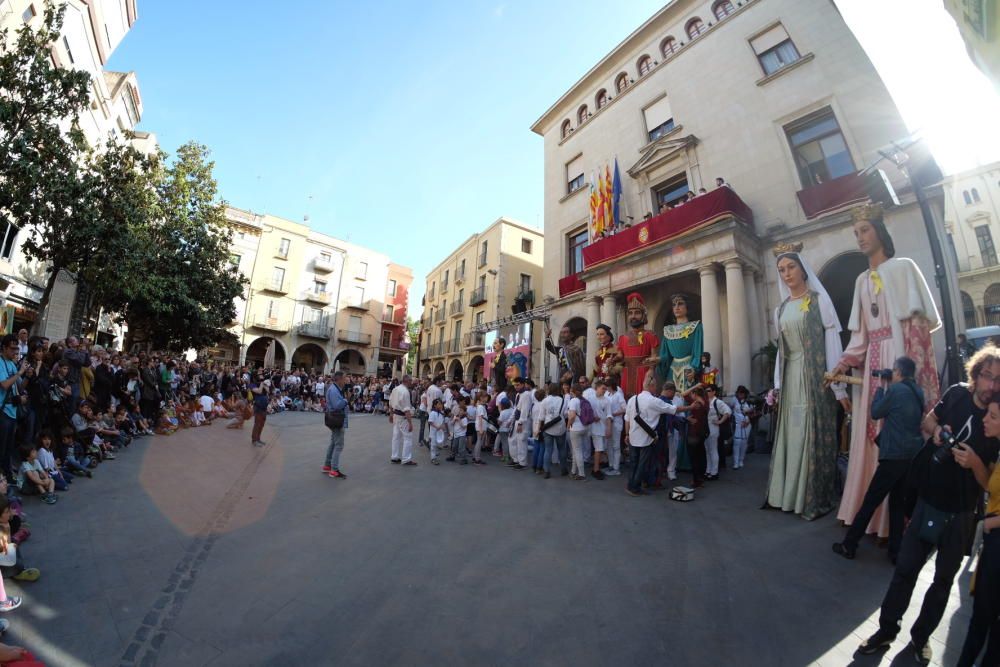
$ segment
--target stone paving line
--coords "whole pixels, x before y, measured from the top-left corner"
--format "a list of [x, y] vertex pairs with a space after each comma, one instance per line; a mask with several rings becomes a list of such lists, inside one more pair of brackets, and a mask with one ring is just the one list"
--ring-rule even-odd
[[[388, 464], [390, 428], [384, 417], [352, 416], [342, 465], [349, 480], [331, 480], [318, 475], [327, 435], [319, 415], [294, 413], [269, 417], [266, 448], [252, 449], [247, 431], [227, 432], [220, 425], [139, 441], [90, 480], [79, 480], [56, 506], [26, 505], [35, 534], [25, 546], [26, 557], [44, 573], [36, 584], [5, 582], [10, 594], [25, 594], [24, 606], [6, 617], [14, 624], [7, 641], [25, 644], [51, 665], [149, 665], [450, 664], [611, 664], [662, 659], [671, 664], [911, 665], [903, 639], [933, 572], [925, 567], [899, 640], [883, 656], [854, 656], [854, 649], [872, 630], [891, 572], [883, 551], [866, 540], [856, 562], [842, 561], [828, 548], [843, 533], [831, 516], [812, 522], [756, 509], [766, 480], [768, 458], [752, 454], [744, 471], [728, 471], [691, 504], [670, 503], [663, 494], [637, 499], [626, 497], [622, 478], [578, 483], [508, 470], [490, 456], [488, 466], [429, 465], [427, 449], [415, 448], [415, 469]], [[970, 606], [965, 572], [952, 592], [945, 619], [933, 637], [935, 664], [953, 664], [964, 638]], [[629, 628], [620, 640], [587, 612], [602, 607]], [[488, 554], [485, 570], [470, 558], [470, 543]], [[448, 630], [458, 617], [471, 631], [458, 640]], [[590, 585], [596, 569], [601, 580], [596, 590]]]

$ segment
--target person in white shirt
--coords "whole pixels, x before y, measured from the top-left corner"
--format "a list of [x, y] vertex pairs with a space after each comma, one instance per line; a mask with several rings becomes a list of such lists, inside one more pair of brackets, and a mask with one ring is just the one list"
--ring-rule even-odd
[[392, 412], [393, 433], [391, 448], [391, 462], [411, 466], [417, 466], [416, 462], [412, 460], [413, 410], [410, 399], [410, 387], [413, 379], [408, 375], [403, 377], [402, 381], [391, 393], [389, 400], [389, 405]]
[[446, 419], [444, 413], [443, 403], [440, 398], [433, 400], [428, 420], [431, 456], [431, 463], [435, 465], [439, 465], [438, 456], [438, 450], [445, 441], [447, 429], [445, 425]]
[[535, 439], [541, 441], [544, 437], [544, 451], [543, 460], [544, 478], [549, 480], [553, 453], [557, 450], [563, 477], [569, 474], [568, 466], [566, 458], [566, 446], [565, 439], [566, 431], [565, 418], [567, 401], [562, 394], [561, 385], [552, 383], [547, 386], [545, 399], [534, 409], [534, 433]]
[[522, 377], [518, 377], [513, 381], [517, 391], [515, 407], [515, 425], [511, 437], [511, 455], [514, 462], [512, 467], [517, 470], [521, 470], [527, 467], [527, 443], [530, 425], [533, 402], [532, 392]]
[[571, 397], [568, 402], [567, 415], [567, 421], [573, 460], [571, 472], [574, 480], [581, 481], [586, 479], [585, 471], [586, 467], [584, 448], [589, 445], [589, 436], [590, 432], [589, 425], [584, 424], [581, 418], [582, 407], [581, 403], [587, 399], [583, 398], [583, 388], [578, 384], [573, 384], [571, 388]]
[[676, 407], [671, 403], [665, 402], [653, 394], [657, 388], [657, 380], [654, 373], [649, 373], [645, 376], [642, 392], [634, 396], [628, 401], [625, 418], [628, 429], [626, 439], [633, 452], [631, 473], [626, 491], [631, 496], [645, 495], [640, 485], [647, 475], [652, 451], [651, 445], [657, 436], [655, 430], [661, 414], [671, 415], [688, 410], [688, 406]]
[[[686, 421], [670, 420], [668, 427], [668, 461], [667, 474], [670, 481], [676, 480], [679, 444], [686, 433]], [[685, 399], [676, 392], [676, 385], [669, 381], [664, 383], [662, 395], [677, 408], [686, 405]]]
[[751, 416], [754, 407], [748, 402], [749, 390], [744, 386], [740, 385], [735, 392], [733, 435], [733, 469], [739, 469], [743, 467], [751, 428]]
[[[423, 399], [428, 407], [428, 414], [430, 411], [430, 406], [433, 406], [434, 402], [438, 400], [442, 400], [442, 409], [444, 408], [443, 401], [443, 394], [439, 386], [440, 378], [428, 385], [423, 395]], [[429, 432], [424, 443], [430, 445], [431, 436]]]
[[199, 399], [201, 410], [206, 420], [210, 423], [214, 418], [214, 412], [215, 402], [211, 396], [204, 394]]
[[590, 426], [590, 434], [594, 449], [592, 475], [596, 479], [604, 479], [605, 475], [601, 470], [602, 457], [606, 458], [607, 446], [612, 434], [611, 420], [611, 403], [610, 398], [607, 394], [607, 386], [603, 380], [597, 380], [588, 391], [594, 394], [588, 398], [585, 391], [585, 397], [590, 403], [596, 419]]
[[720, 458], [718, 448], [719, 435], [720, 431], [719, 425], [732, 418], [732, 411], [726, 403], [717, 396], [718, 390], [717, 385], [711, 384], [705, 387], [707, 402], [708, 414], [709, 434], [705, 442], [707, 460], [706, 479], [712, 481], [718, 479], [719, 463]]
[[497, 402], [500, 409], [498, 420], [497, 439], [506, 460], [508, 466], [513, 466], [511, 452], [511, 432], [513, 428], [515, 416], [515, 411], [510, 400], [506, 397]]
[[626, 402], [624, 394], [617, 381], [612, 380], [607, 383], [611, 418], [611, 437], [607, 443], [608, 469], [606, 473], [615, 476], [620, 475], [621, 451], [621, 439], [624, 426], [624, 417], [626, 410]]

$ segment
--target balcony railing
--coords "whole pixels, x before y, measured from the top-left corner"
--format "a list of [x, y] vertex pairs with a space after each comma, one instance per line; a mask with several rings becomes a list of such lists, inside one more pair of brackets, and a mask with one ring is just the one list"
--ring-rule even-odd
[[401, 311], [395, 311], [390, 315], [388, 311], [383, 311], [382, 318], [382, 323], [395, 326], [403, 326], [404, 322], [398, 320]]
[[444, 342], [439, 342], [428, 345], [428, 357], [439, 357], [444, 355]]
[[257, 283], [257, 290], [281, 294], [286, 294], [288, 290], [283, 281], [263, 280]]
[[446, 311], [442, 308], [437, 311], [434, 316], [434, 323], [440, 323], [444, 321], [446, 316]]
[[304, 299], [316, 303], [329, 304], [331, 299], [329, 294], [326, 292], [322, 292], [310, 290], [304, 293]]
[[564, 277], [559, 280], [559, 294], [561, 299], [576, 293], [585, 291], [586, 287], [586, 283], [580, 279], [580, 273], [575, 273]]
[[463, 335], [463, 346], [467, 349], [479, 349], [484, 347], [484, 333], [479, 333], [470, 332]]
[[277, 318], [265, 317], [259, 317], [254, 320], [254, 327], [276, 332], [288, 332], [290, 328], [290, 325], [288, 321]]
[[448, 348], [447, 350], [449, 354], [456, 354], [461, 353], [463, 349], [462, 340], [461, 338], [452, 338], [448, 343]]
[[865, 201], [869, 198], [866, 179], [855, 172], [833, 179], [824, 183], [806, 188], [797, 192], [797, 197], [807, 218], [811, 219], [832, 213]]
[[366, 311], [370, 310], [370, 301], [366, 300], [367, 301], [351, 301], [345, 304], [345, 308], [357, 310]]
[[349, 330], [338, 329], [337, 334], [337, 338], [339, 341], [364, 345], [370, 345], [372, 338], [371, 334]]
[[466, 269], [460, 267], [460, 268], [456, 269], [455, 274], [455, 283], [460, 284], [465, 281], [466, 275]]
[[431, 289], [428, 294], [426, 298], [427, 298], [427, 300], [433, 301], [435, 298], [435, 290]]
[[449, 308], [449, 314], [452, 316], [459, 316], [463, 314], [465, 309], [464, 304], [460, 301], [455, 301]]
[[753, 214], [749, 207], [728, 187], [720, 187], [707, 194], [696, 197], [681, 207], [668, 210], [584, 247], [582, 251], [585, 271], [610, 264], [637, 253], [658, 252], [677, 242], [680, 238], [697, 230], [702, 230], [711, 226], [734, 220], [752, 226]]
[[314, 270], [318, 272], [330, 272], [335, 269], [332, 258], [326, 258], [319, 256], [314, 261]]
[[478, 261], [478, 268], [481, 268], [485, 266], [487, 262], [487, 252], [484, 251], [479, 254]]
[[381, 346], [381, 350], [389, 353], [402, 354], [406, 353], [410, 348], [410, 343], [405, 341], [400, 337], [392, 337], [388, 344], [384, 344]]
[[449, 284], [447, 281], [441, 283], [440, 290], [440, 294], [444, 294], [447, 293], [448, 288]]
[[476, 289], [471, 293], [469, 302], [471, 306], [476, 306], [486, 302], [487, 300], [486, 294], [486, 290], [485, 285]]
[[306, 322], [299, 324], [296, 331], [298, 335], [303, 336], [327, 340], [331, 337], [331, 328], [327, 320], [320, 320], [322, 321]]
[[521, 290], [516, 298], [522, 301], [527, 304], [534, 304], [534, 290], [528, 289], [526, 290]]

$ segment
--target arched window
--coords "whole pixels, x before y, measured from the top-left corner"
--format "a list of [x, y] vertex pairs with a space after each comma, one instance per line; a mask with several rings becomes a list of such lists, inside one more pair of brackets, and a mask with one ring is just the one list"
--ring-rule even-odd
[[970, 191], [963, 191], [963, 198], [965, 202], [966, 205], [970, 205], [972, 202], [969, 192]]
[[647, 55], [643, 55], [639, 60], [637, 64], [637, 68], [640, 78], [650, 72], [653, 66], [651, 57]]
[[972, 187], [971, 192], [972, 198], [974, 202], [979, 203], [981, 202], [980, 196], [977, 189]]
[[672, 36], [669, 36], [661, 42], [660, 49], [663, 58], [667, 58], [679, 48], [676, 41]]
[[965, 326], [966, 330], [977, 327], [976, 310], [971, 296], [962, 290], [961, 297]]
[[690, 39], [695, 39], [706, 31], [707, 28], [700, 18], [695, 17], [689, 21], [686, 27], [686, 31]]
[[567, 119], [563, 121], [561, 128], [561, 138], [566, 138], [570, 134], [571, 126], [571, 120]]
[[616, 91], [620, 94], [627, 88], [628, 84], [628, 77], [626, 73], [622, 72], [616, 77], [615, 82], [615, 87]]
[[721, 20], [735, 12], [735, 8], [732, 2], [728, 0], [719, 0], [713, 4], [712, 10], [717, 19]]
[[608, 102], [607, 96], [607, 92], [605, 89], [601, 89], [596, 95], [595, 100], [595, 105], [598, 110], [604, 107]]
[[984, 297], [985, 326], [1000, 324], [1000, 284], [994, 283], [987, 288]]
[[578, 122], [578, 126], [583, 124], [588, 118], [588, 109], [587, 105], [582, 105], [578, 110], [577, 116]]

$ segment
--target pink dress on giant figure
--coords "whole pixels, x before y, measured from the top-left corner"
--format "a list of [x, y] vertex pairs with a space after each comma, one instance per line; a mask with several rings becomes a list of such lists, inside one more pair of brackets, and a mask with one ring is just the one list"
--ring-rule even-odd
[[[857, 277], [849, 326], [851, 339], [835, 372], [843, 372], [852, 367], [864, 378], [861, 392], [854, 386], [849, 462], [844, 491], [837, 517], [849, 525], [860, 507], [878, 462], [878, 448], [874, 441], [883, 421], [871, 421], [871, 404], [877, 384], [872, 382], [871, 370], [891, 368], [896, 358], [906, 355], [916, 362], [916, 381], [925, 394], [925, 413], [937, 403], [940, 392], [931, 335], [941, 324], [937, 309], [921, 271], [910, 258], [894, 258], [894, 246], [882, 219], [882, 208], [878, 204], [861, 206], [853, 210], [854, 230], [859, 248], [869, 259], [870, 268]], [[888, 511], [884, 502], [874, 515], [865, 532], [888, 536]]]

